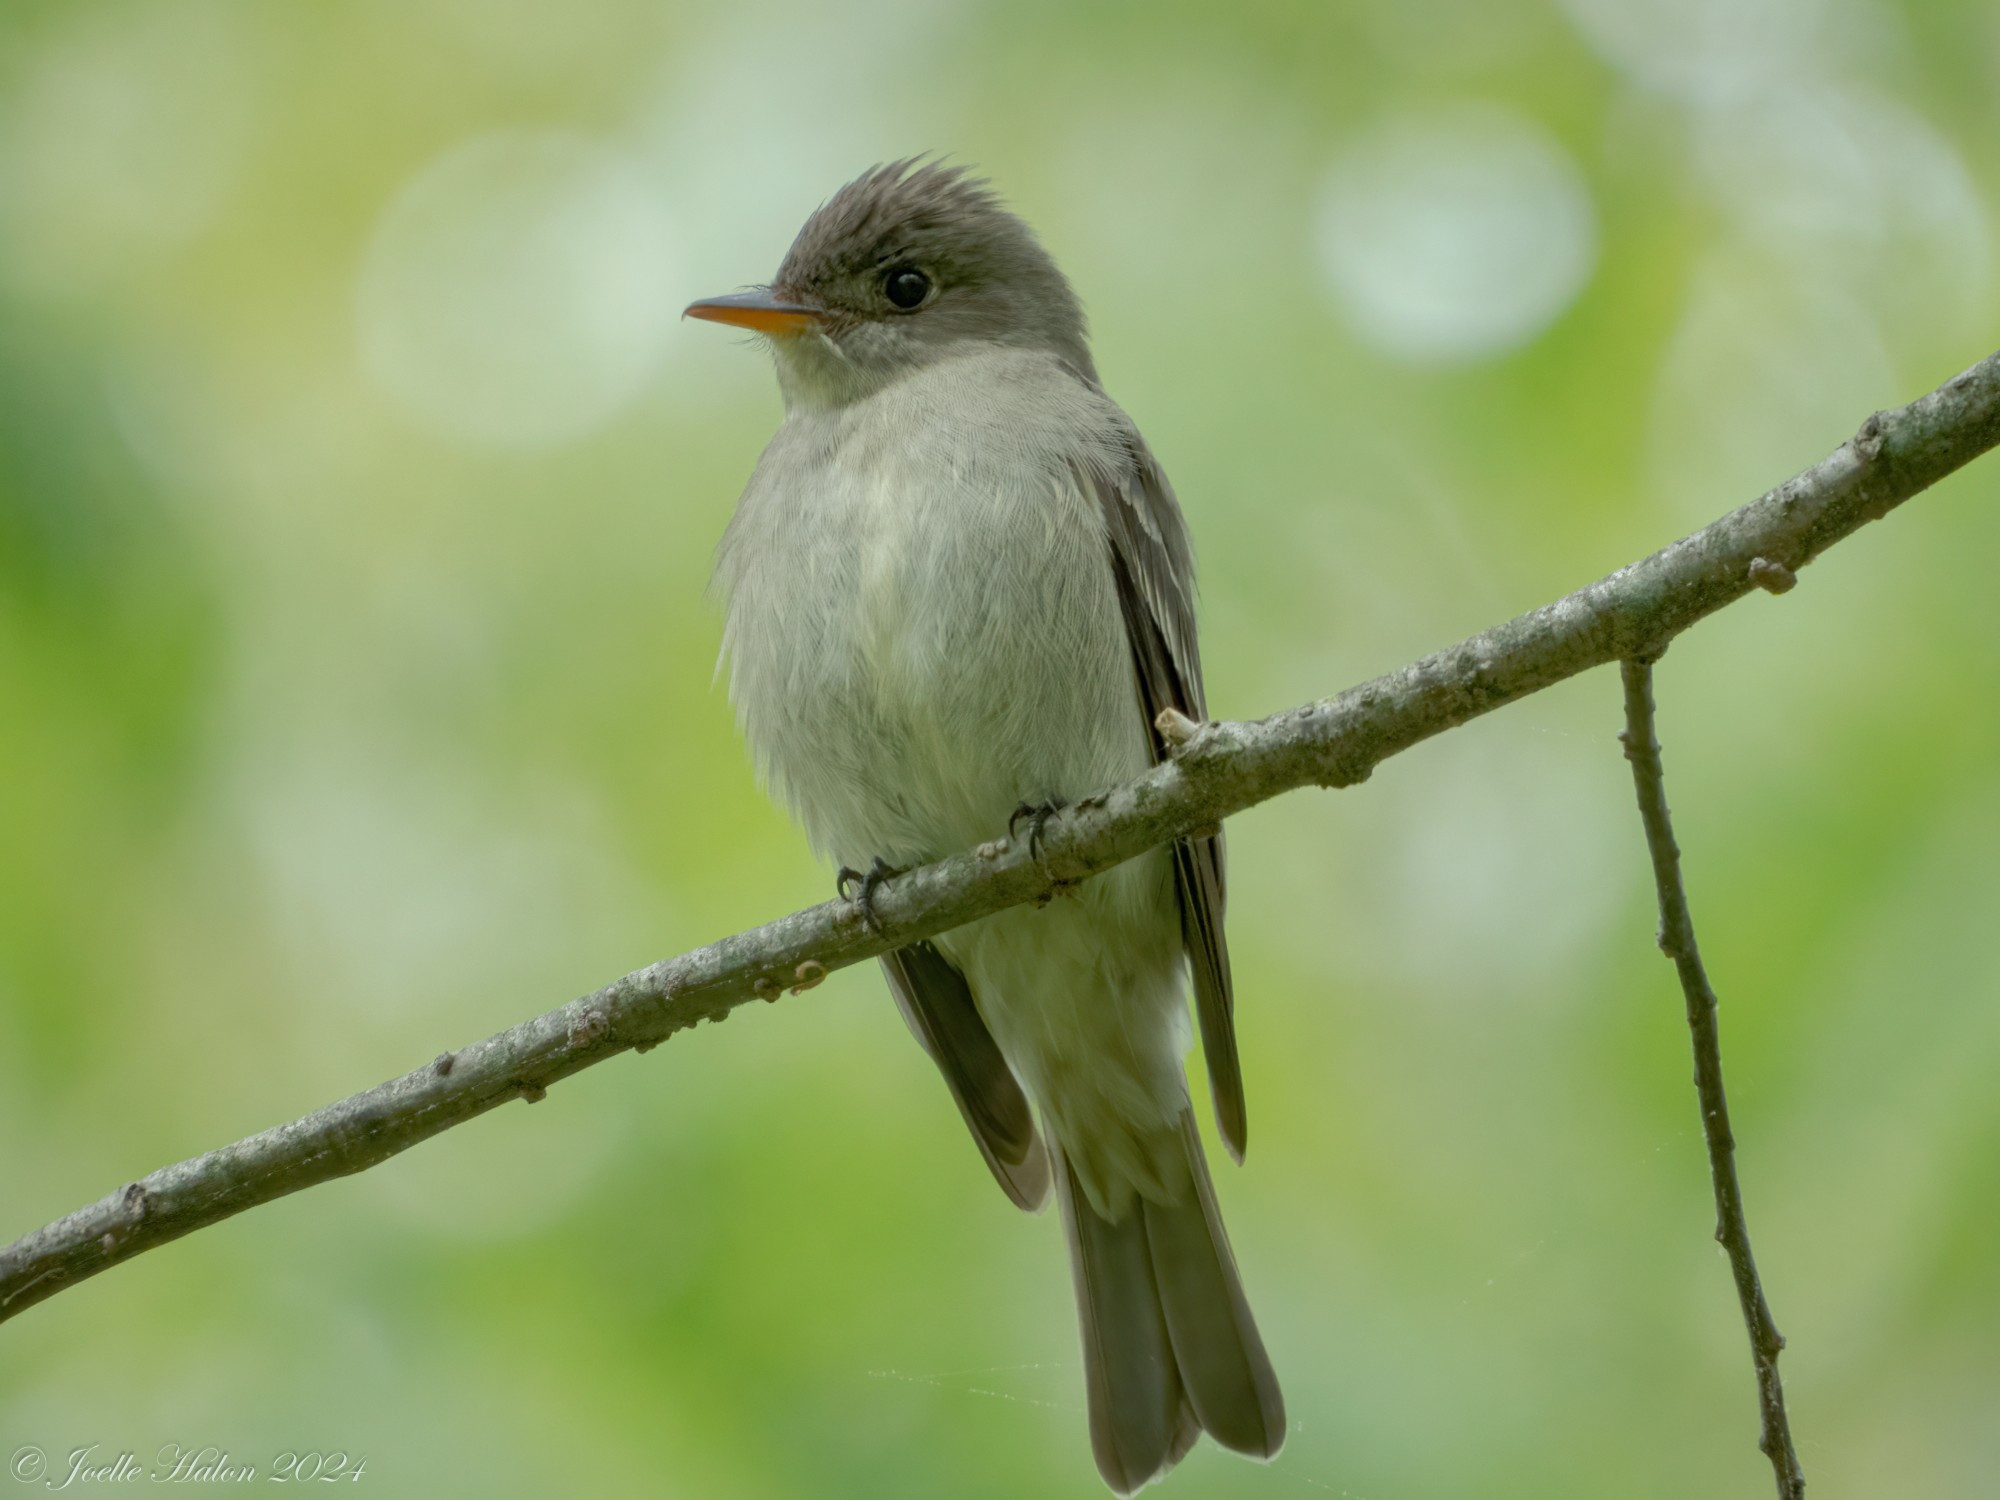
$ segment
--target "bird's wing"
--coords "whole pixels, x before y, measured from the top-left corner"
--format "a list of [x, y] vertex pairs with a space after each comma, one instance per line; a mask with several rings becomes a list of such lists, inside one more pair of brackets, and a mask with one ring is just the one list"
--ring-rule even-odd
[[[1199, 722], [1206, 714], [1194, 613], [1193, 556], [1182, 513], [1163, 471], [1135, 433], [1128, 438], [1124, 462], [1112, 473], [1078, 463], [1078, 478], [1100, 503], [1136, 678], [1140, 710], [1145, 716], [1156, 763], [1166, 758], [1168, 748], [1154, 723], [1160, 711], [1170, 707]], [[1185, 948], [1191, 968], [1196, 1007], [1220, 1135], [1233, 1158], [1242, 1160], [1247, 1126], [1242, 1079], [1233, 1025], [1233, 986], [1223, 919], [1225, 902], [1223, 837], [1217, 833], [1178, 841], [1173, 848]]]
[[920, 942], [883, 954], [882, 963], [892, 992], [910, 1029], [935, 1061], [986, 1162], [1004, 1191], [1019, 1207], [1033, 1212], [1045, 1203], [1050, 1185], [1049, 1162], [1024, 1093], [980, 1016], [964, 976], [932, 944]]

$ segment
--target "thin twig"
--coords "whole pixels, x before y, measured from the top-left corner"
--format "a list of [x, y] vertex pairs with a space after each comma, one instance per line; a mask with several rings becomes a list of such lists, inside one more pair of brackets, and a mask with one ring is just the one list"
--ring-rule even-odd
[[1593, 667], [1659, 651], [1681, 631], [1754, 590], [1786, 588], [1819, 553], [2000, 443], [2000, 353], [1909, 405], [1874, 417], [1823, 461], [1697, 532], [1576, 592], [1344, 693], [1260, 721], [1205, 723], [1186, 735], [1171, 759], [1101, 799], [1088, 799], [1048, 819], [1039, 853], [1002, 839], [885, 881], [873, 896], [874, 927], [849, 902], [828, 902], [633, 973], [592, 994], [301, 1119], [155, 1172], [0, 1249], [0, 1321], [135, 1254], [293, 1191], [365, 1169], [433, 1135], [511, 1100], [537, 1101], [556, 1080], [628, 1049], [643, 1050], [704, 1019], [719, 1020], [740, 1004], [810, 988], [831, 971], [1055, 891], [1296, 787], [1356, 785], [1388, 756]]
[[1772, 1463], [1780, 1500], [1802, 1500], [1806, 1482], [1793, 1444], [1777, 1362], [1785, 1343], [1773, 1319], [1754, 1260], [1736, 1164], [1722, 1070], [1716, 996], [1702, 964], [1680, 867], [1680, 858], [1666, 798], [1661, 751], [1656, 736], [1651, 661], [1630, 658], [1621, 664], [1626, 724], [1620, 738], [1631, 766], [1654, 874], [1660, 913], [1658, 946], [1675, 964], [1683, 990], [1695, 1064], [1694, 1077], [1709, 1157], [1717, 1218], [1714, 1236], [1728, 1254], [1753, 1355], [1762, 1420], [1759, 1446]]

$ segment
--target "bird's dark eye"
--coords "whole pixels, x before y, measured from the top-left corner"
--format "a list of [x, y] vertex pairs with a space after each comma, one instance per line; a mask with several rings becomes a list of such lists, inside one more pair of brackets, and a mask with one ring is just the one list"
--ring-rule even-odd
[[912, 310], [920, 306], [928, 296], [931, 288], [930, 278], [922, 271], [912, 267], [897, 267], [886, 274], [883, 284], [884, 293], [893, 306], [903, 310]]

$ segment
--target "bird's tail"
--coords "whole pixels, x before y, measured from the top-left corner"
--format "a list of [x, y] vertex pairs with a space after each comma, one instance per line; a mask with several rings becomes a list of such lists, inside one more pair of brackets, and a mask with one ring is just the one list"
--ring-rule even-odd
[[1065, 1152], [1056, 1152], [1061, 1209], [1071, 1256], [1084, 1353], [1092, 1443], [1099, 1471], [1115, 1493], [1127, 1496], [1174, 1466], [1204, 1429], [1225, 1447], [1265, 1460], [1276, 1455], [1285, 1439], [1283, 1399], [1243, 1292], [1216, 1203], [1191, 1111], [1182, 1112], [1178, 1171], [1163, 1172], [1179, 1201], [1165, 1205], [1136, 1196], [1116, 1221], [1098, 1215], [1078, 1181]]

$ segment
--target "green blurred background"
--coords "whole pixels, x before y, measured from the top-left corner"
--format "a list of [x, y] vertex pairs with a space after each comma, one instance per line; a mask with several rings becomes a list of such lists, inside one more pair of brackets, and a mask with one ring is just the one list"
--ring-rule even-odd
[[[152, 1168], [305, 1112], [651, 961], [827, 896], [829, 879], [754, 785], [713, 672], [720, 630], [703, 591], [713, 544], [779, 406], [766, 358], [720, 330], [675, 322], [685, 301], [768, 277], [805, 214], [869, 163], [932, 147], [981, 165], [1043, 234], [1092, 310], [1102, 372], [1176, 478], [1201, 554], [1211, 708], [1248, 717], [1331, 692], [1574, 587], [1739, 504], [1999, 345], [2000, 17], [1987, 0], [1686, 0], [778, 4], [4, 0], [0, 56], [0, 1238], [23, 1232]], [[490, 1115], [358, 1178], [278, 1202], [79, 1287], [0, 1330], [0, 1448], [219, 1446], [258, 1465], [301, 1447], [365, 1455], [374, 1493], [1083, 1497], [1100, 1493], [1088, 1454], [1070, 1291], [1057, 1225], [1008, 1208], [870, 969]], [[1268, 1470], [1202, 1447], [1169, 1483], [1176, 1496], [1765, 1495], [1746, 1347], [1712, 1220], [1677, 988], [1659, 956], [1612, 675], [1600, 671], [1405, 755], [1352, 792], [1292, 795], [1233, 822], [1232, 933], [1255, 1146], [1220, 1191], [1294, 1423]], [[1971, 1496], [2000, 1468], [2000, 776], [2000, 459], [1988, 459], [1818, 563], [1784, 600], [1756, 596], [1678, 643], [1659, 671], [1663, 734], [1697, 917], [1718, 985], [1749, 1200], [1815, 1496]]]

